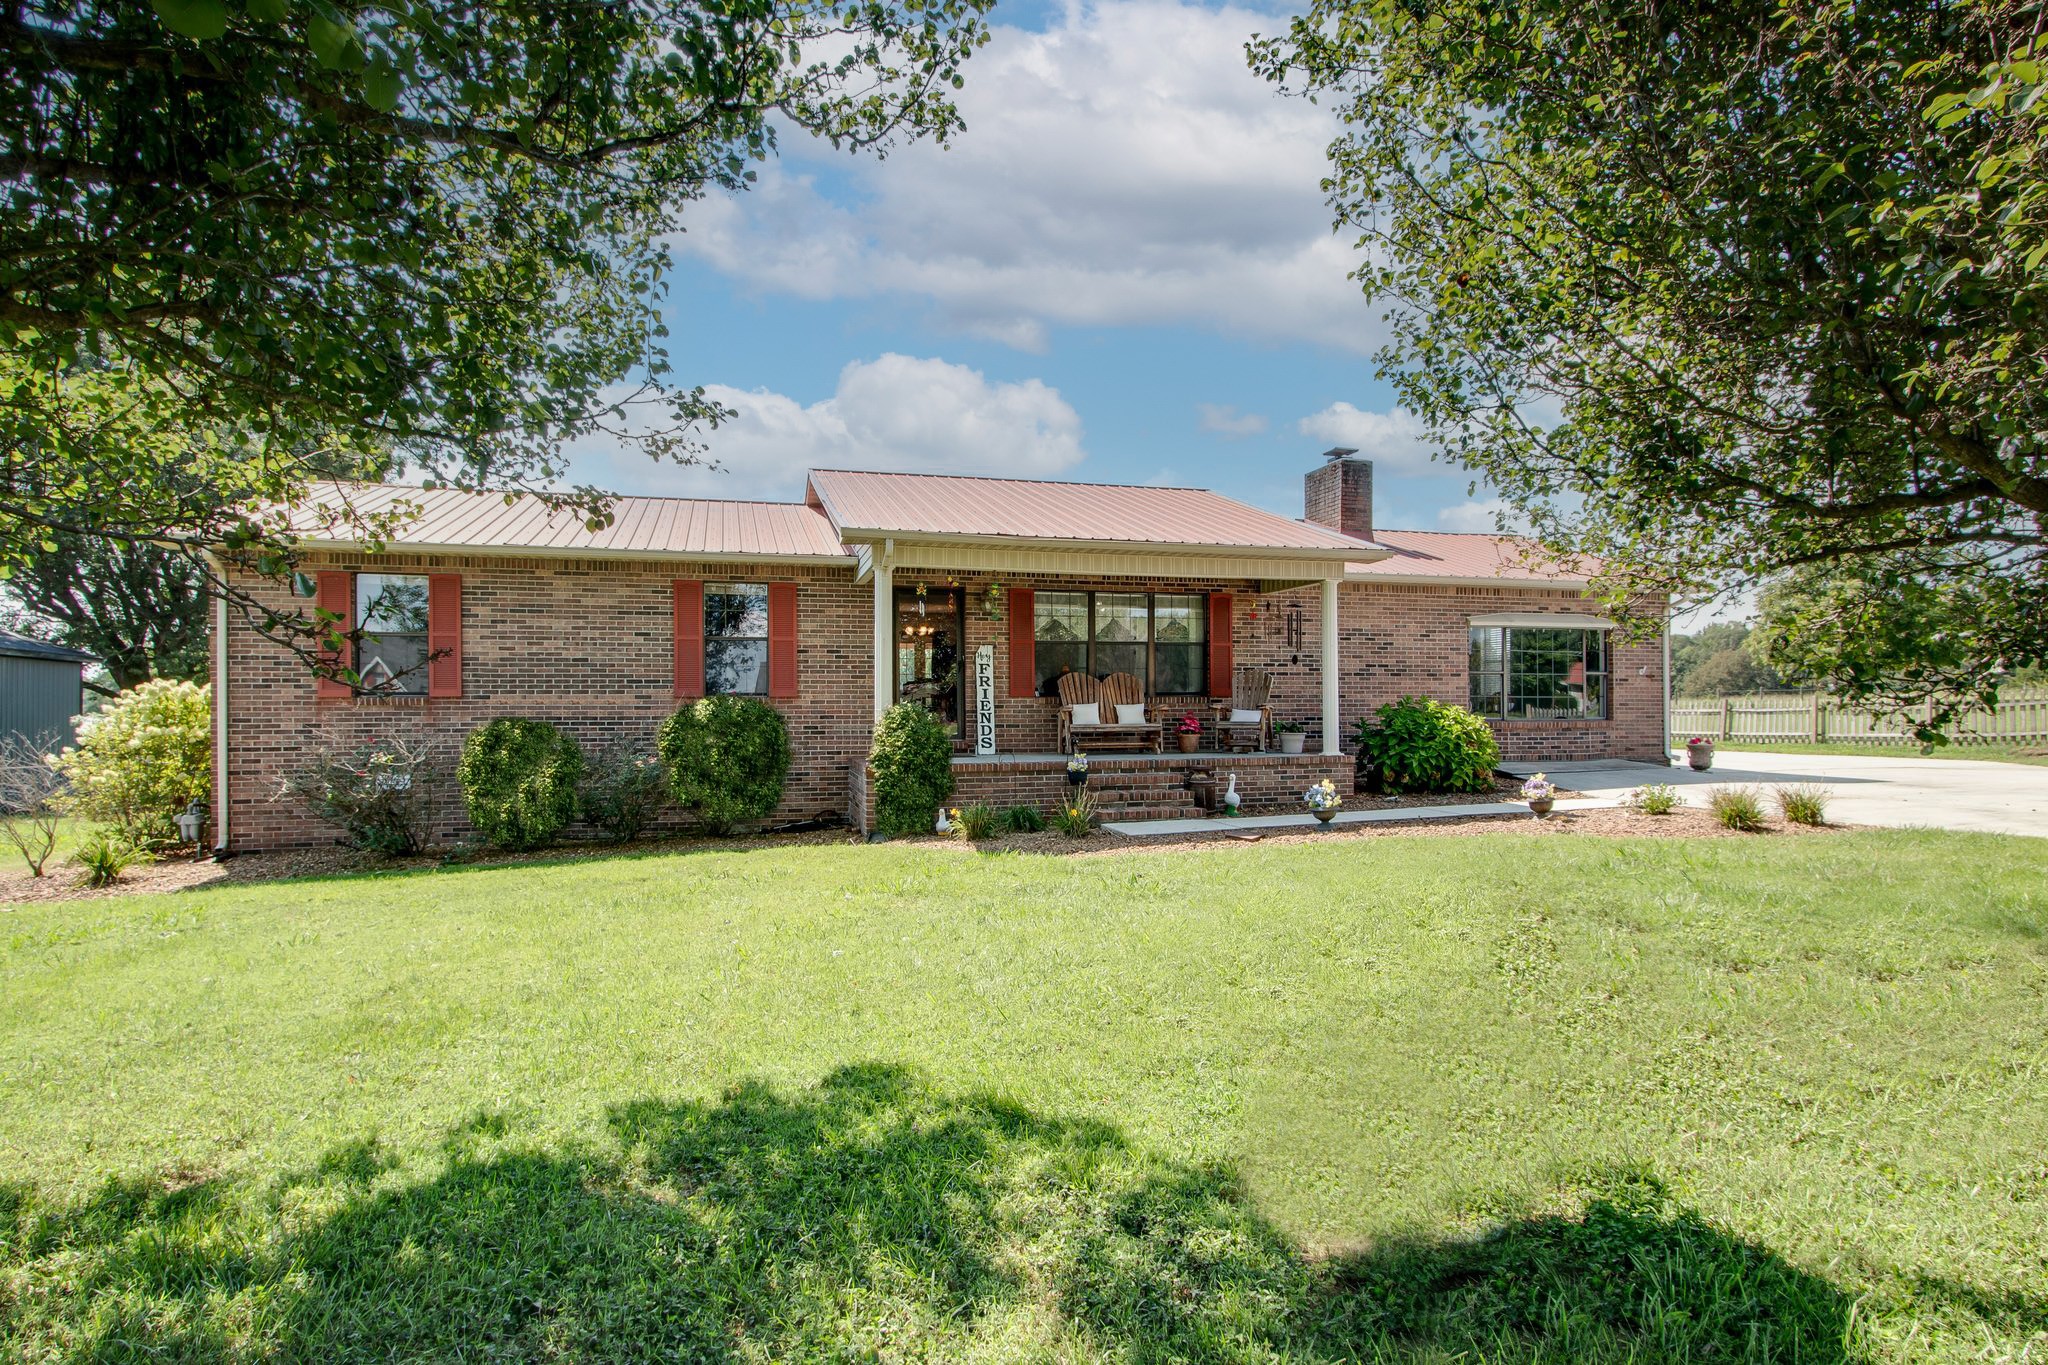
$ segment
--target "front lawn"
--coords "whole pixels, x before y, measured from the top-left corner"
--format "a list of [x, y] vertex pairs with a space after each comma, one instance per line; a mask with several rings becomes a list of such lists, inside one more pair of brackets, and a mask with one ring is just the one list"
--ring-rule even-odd
[[0, 918], [0, 1354], [25, 1359], [1746, 1360], [2043, 1359], [2048, 1330], [2048, 840], [1862, 832], [1810, 840], [1389, 839], [1072, 859], [905, 846], [819, 846], [341, 878], [25, 908]]

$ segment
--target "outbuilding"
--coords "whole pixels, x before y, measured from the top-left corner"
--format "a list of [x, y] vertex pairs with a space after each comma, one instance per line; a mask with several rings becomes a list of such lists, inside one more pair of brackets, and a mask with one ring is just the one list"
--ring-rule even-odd
[[83, 711], [83, 672], [95, 659], [83, 651], [0, 631], [0, 739], [20, 737], [39, 742], [68, 742], [74, 733], [75, 719]]

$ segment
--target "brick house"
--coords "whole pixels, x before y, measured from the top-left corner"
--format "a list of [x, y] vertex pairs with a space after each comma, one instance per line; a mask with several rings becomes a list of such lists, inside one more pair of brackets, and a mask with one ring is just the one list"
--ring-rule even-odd
[[[1134, 673], [1146, 683], [1151, 719], [1208, 718], [1239, 664], [1269, 672], [1275, 715], [1306, 725], [1305, 754], [1177, 754], [1097, 757], [1091, 782], [1114, 815], [1186, 811], [1190, 768], [1236, 777], [1250, 807], [1287, 801], [1325, 776], [1350, 793], [1353, 767], [1342, 741], [1373, 708], [1409, 692], [1460, 702], [1487, 716], [1509, 758], [1666, 760], [1663, 642], [1625, 639], [1585, 596], [1584, 575], [1529, 563], [1527, 545], [1489, 535], [1374, 530], [1370, 464], [1337, 450], [1307, 475], [1304, 519], [1290, 520], [1204, 490], [815, 470], [800, 504], [624, 497], [598, 532], [531, 499], [390, 487], [335, 490], [371, 514], [403, 500], [413, 511], [374, 553], [311, 522], [302, 527], [303, 564], [289, 586], [250, 576], [242, 585], [284, 612], [315, 602], [363, 631], [358, 685], [320, 679], [221, 607], [215, 618], [216, 842], [235, 851], [327, 843], [333, 834], [276, 794], [280, 780], [313, 745], [361, 742], [402, 730], [453, 757], [471, 728], [505, 714], [552, 720], [592, 749], [619, 742], [650, 751], [656, 725], [682, 701], [716, 691], [760, 695], [785, 715], [794, 756], [780, 815], [842, 817], [865, 829], [871, 804], [864, 764], [874, 717], [902, 698], [926, 703], [955, 729], [959, 799], [1050, 805], [1063, 782], [1051, 681], [1067, 669]], [[468, 832], [451, 782], [438, 809], [435, 836], [452, 841]]]

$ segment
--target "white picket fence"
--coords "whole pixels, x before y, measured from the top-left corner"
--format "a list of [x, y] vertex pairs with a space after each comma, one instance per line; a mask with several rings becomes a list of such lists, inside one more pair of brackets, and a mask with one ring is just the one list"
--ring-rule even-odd
[[[1817, 693], [1783, 693], [1709, 698], [1673, 698], [1669, 717], [1671, 742], [1676, 747], [1692, 736], [1703, 736], [1733, 745], [1830, 742], [1903, 746], [1917, 743], [1909, 727], [1899, 717], [1875, 714], [1849, 706]], [[1997, 711], [1972, 711], [1944, 731], [1954, 744], [2048, 741], [2048, 688], [2004, 688]]]

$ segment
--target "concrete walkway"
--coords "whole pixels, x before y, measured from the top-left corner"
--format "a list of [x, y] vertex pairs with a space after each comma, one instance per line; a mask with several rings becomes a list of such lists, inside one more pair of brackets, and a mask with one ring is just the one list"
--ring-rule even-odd
[[[1132, 837], [1154, 837], [1195, 833], [1264, 832], [1313, 828], [1320, 823], [1311, 815], [1305, 813], [1232, 818], [1216, 817], [1104, 823], [1103, 830]], [[1410, 822], [1455, 818], [1494, 817], [1534, 818], [1526, 806], [1518, 803], [1492, 802], [1368, 810], [1340, 810], [1331, 823], [1335, 825]], [[1554, 811], [1612, 808], [1620, 803], [1617, 795], [1556, 800]]]
[[[1828, 818], [1842, 823], [1904, 827], [1927, 827], [2048, 837], [2048, 767], [1959, 759], [1809, 755], [1723, 748], [1708, 773], [1693, 772], [1679, 755], [1668, 770], [1641, 763], [1569, 763], [1542, 767], [1559, 784], [1593, 797], [1616, 799], [1645, 783], [1662, 782], [1676, 786], [1687, 803], [1704, 806], [1711, 787], [1734, 785], [1816, 785], [1829, 789]], [[1520, 776], [1539, 770], [1537, 764], [1503, 764], [1505, 770]]]

